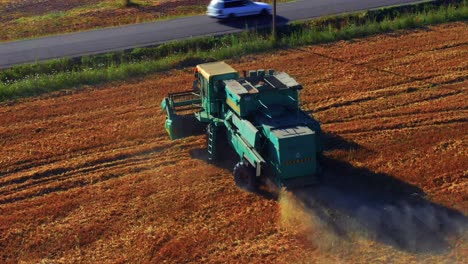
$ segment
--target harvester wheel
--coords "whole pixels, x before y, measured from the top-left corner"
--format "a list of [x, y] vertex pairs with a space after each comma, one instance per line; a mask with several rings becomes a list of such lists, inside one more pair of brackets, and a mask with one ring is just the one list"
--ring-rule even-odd
[[237, 185], [242, 188], [252, 192], [257, 190], [258, 187], [258, 183], [257, 178], [255, 174], [255, 168], [246, 162], [245, 161], [241, 161], [236, 164], [233, 171], [234, 179]]

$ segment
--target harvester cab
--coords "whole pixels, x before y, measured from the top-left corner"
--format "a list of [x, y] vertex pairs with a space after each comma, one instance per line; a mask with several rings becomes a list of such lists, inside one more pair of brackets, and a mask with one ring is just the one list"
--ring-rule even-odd
[[167, 114], [165, 127], [172, 139], [198, 134], [206, 131], [208, 159], [213, 162], [219, 157], [219, 146], [225, 142], [232, 147], [239, 156], [240, 161], [234, 168], [233, 172], [236, 183], [252, 190], [257, 187], [261, 179], [269, 178], [279, 186], [291, 187], [308, 185], [315, 182], [319, 169], [317, 159], [322, 150], [320, 137], [321, 133], [320, 124], [309, 115], [299, 108], [299, 92], [303, 87], [286, 73], [269, 70], [246, 71], [241, 78], [238, 72], [224, 62], [215, 62], [197, 65], [195, 72], [195, 81], [192, 90], [183, 92], [169, 94], [163, 101], [162, 105]]

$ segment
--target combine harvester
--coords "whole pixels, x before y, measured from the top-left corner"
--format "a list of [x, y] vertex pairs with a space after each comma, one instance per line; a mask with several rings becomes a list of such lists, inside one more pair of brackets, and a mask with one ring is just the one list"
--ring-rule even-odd
[[224, 61], [197, 65], [195, 69], [195, 78], [193, 90], [170, 94], [162, 101], [162, 107], [167, 113], [165, 127], [171, 139], [176, 139], [201, 133], [206, 130], [208, 161], [215, 161], [219, 156], [220, 146], [227, 143], [232, 147], [239, 156], [240, 160], [235, 166], [233, 172], [236, 183], [240, 186], [252, 191], [256, 190], [260, 183], [267, 178], [271, 179], [278, 187], [295, 188], [315, 183], [320, 169], [317, 160], [322, 151], [320, 136], [321, 132], [320, 124], [299, 108], [299, 92], [303, 87], [285, 72], [276, 72], [272, 70], [244, 71], [243, 77]]

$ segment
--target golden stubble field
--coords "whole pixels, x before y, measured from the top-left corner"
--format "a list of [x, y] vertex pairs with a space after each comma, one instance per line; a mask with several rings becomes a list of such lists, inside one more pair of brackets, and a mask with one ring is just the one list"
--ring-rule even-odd
[[273, 68], [293, 75], [305, 88], [302, 92], [303, 108], [314, 113], [326, 133], [325, 144], [324, 176], [321, 185], [291, 192], [281, 192], [278, 199], [242, 191], [233, 184], [230, 167], [235, 161], [235, 156], [218, 167], [208, 164], [204, 154], [205, 136], [197, 136], [170, 142], [163, 128], [164, 117], [159, 104], [166, 93], [190, 89], [193, 69], [176, 70], [130, 81], [55, 93], [38, 98], [3, 103], [0, 108], [0, 262], [5, 263], [198, 263], [203, 262], [226, 263], [461, 263], [468, 258], [467, 226], [468, 200], [467, 124], [468, 28], [466, 23], [454, 23], [419, 30], [382, 35], [364, 39], [249, 56], [227, 62], [237, 69]]

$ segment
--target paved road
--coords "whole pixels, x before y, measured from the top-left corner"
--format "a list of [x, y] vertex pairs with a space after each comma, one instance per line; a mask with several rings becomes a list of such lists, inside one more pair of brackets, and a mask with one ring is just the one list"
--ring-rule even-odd
[[[204, 16], [190, 17], [158, 22], [145, 23], [69, 34], [19, 41], [0, 43], [0, 68], [6, 68], [18, 64], [62, 57], [74, 57], [145, 46], [163, 43], [171, 40], [189, 38], [193, 36], [212, 35], [224, 34], [243, 30], [246, 23], [252, 26], [265, 26], [266, 22], [252, 18], [226, 23], [221, 23], [214, 19]], [[384, 6], [414, 2], [414, 0], [298, 0], [300, 1], [277, 5], [277, 11], [280, 23], [334, 14], [375, 8]]]

